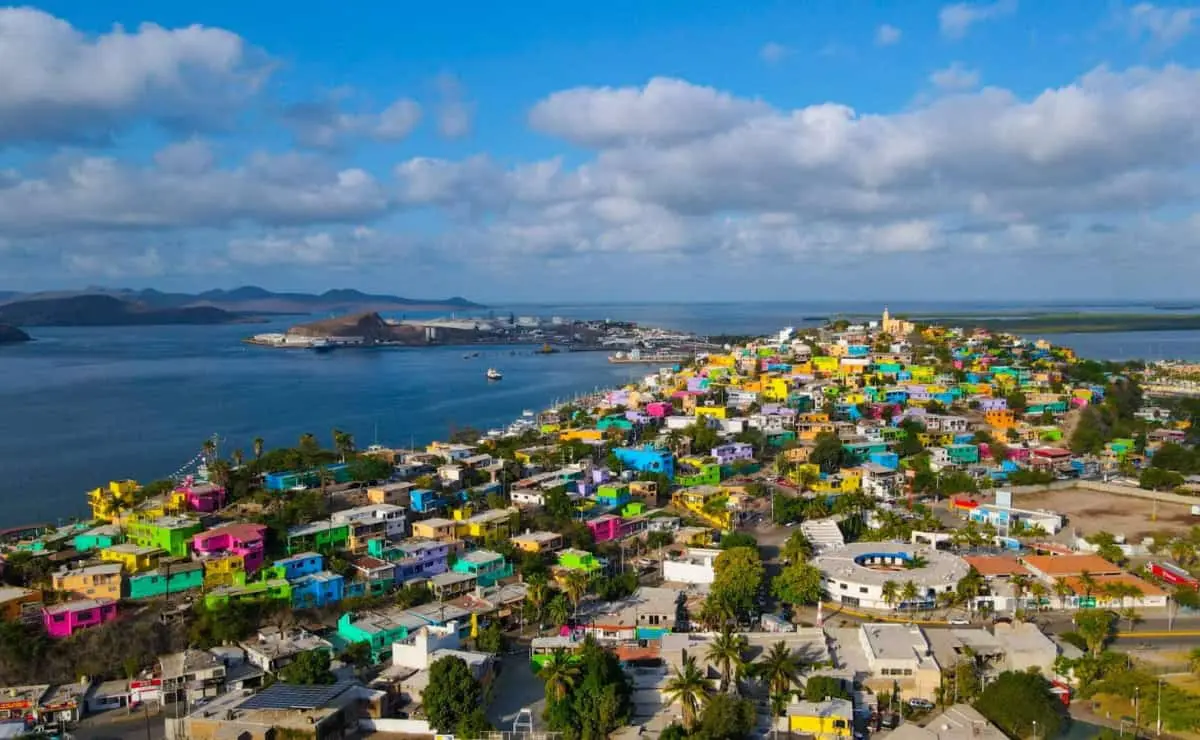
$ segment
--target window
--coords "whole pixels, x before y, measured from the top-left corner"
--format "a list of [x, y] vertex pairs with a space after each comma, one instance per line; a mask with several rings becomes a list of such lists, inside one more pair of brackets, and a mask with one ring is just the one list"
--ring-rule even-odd
[[848, 585], [844, 583], [842, 583], [838, 585], [841, 590], [846, 590], [848, 589]]
[[868, 592], [868, 588], [866, 587], [859, 587], [859, 592], [864, 594]]

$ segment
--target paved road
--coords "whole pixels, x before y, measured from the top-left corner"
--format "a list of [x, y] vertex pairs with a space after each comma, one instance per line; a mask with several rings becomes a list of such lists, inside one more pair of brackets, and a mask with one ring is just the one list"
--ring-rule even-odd
[[112, 710], [120, 715], [107, 713], [83, 721], [71, 734], [78, 740], [165, 740], [165, 723], [161, 716], [146, 718], [141, 715], [127, 715], [124, 710]]
[[545, 706], [545, 696], [542, 682], [533, 673], [527, 650], [514, 654], [501, 656], [501, 672], [494, 681], [492, 702], [488, 709], [488, 719], [497, 729], [506, 730], [511, 728], [514, 719], [522, 708], [530, 708], [532, 712], [535, 728], [544, 729], [544, 723], [541, 716]]

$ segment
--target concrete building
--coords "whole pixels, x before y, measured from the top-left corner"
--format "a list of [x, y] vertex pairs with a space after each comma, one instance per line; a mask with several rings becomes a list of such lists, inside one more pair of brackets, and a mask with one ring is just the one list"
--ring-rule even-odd
[[274, 674], [292, 662], [298, 654], [315, 650], [322, 650], [332, 654], [334, 648], [330, 642], [303, 629], [298, 628], [282, 631], [276, 627], [266, 627], [259, 630], [255, 639], [243, 641], [239, 645], [245, 653], [247, 662], [266, 672]]
[[898, 684], [905, 697], [934, 699], [941, 680], [941, 668], [922, 629], [918, 626], [892, 623], [868, 623], [856, 628], [835, 629], [830, 632], [837, 642], [834, 651], [838, 668], [852, 675], [856, 682], [875, 691], [890, 691]]
[[679, 583], [711, 585], [715, 578], [715, 562], [721, 551], [716, 549], [700, 548], [689, 548], [681, 555], [675, 556], [668, 554], [662, 562], [662, 571], [664, 582]]
[[[922, 608], [935, 605], [937, 593], [952, 592], [958, 583], [970, 570], [963, 558], [931, 548], [898, 543], [876, 542], [860, 542], [824, 552], [815, 556], [814, 563], [822, 571], [824, 589], [831, 600], [851, 606], [890, 611], [900, 609]], [[890, 601], [884, 598], [885, 585], [891, 582], [899, 588], [910, 581], [917, 586], [919, 596], [911, 603], [901, 600], [898, 594]]]
[[889, 734], [889, 740], [1007, 740], [1007, 736], [975, 709], [967, 704], [955, 704], [942, 713], [921, 726], [911, 722], [906, 722]]
[[182, 701], [193, 703], [200, 699], [210, 699], [223, 693], [225, 689], [226, 666], [223, 661], [211, 653], [190, 648], [185, 651], [163, 655], [159, 659], [159, 671], [162, 681], [163, 700], [168, 703]]
[[385, 692], [370, 690], [355, 681], [342, 681], [328, 686], [297, 686], [278, 682], [258, 693], [247, 696], [244, 692], [230, 692], [197, 708], [181, 719], [168, 719], [165, 724], [167, 740], [222, 740], [227, 737], [242, 740], [270, 740], [281, 736], [285, 730], [288, 737], [307, 737], [320, 740], [350, 736], [357, 732], [359, 718], [378, 716]]

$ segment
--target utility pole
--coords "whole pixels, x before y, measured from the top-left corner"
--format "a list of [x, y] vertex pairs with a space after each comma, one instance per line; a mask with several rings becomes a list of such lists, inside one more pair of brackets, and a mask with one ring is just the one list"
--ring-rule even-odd
[[1162, 706], [1162, 689], [1163, 681], [1162, 677], [1158, 677], [1158, 684], [1157, 700], [1156, 704], [1157, 708], [1156, 733], [1157, 736], [1161, 736], [1162, 724], [1161, 708]]

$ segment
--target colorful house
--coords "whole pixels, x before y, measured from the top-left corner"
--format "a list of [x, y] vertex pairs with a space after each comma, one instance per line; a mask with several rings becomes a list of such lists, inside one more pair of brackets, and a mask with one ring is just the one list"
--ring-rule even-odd
[[392, 649], [392, 643], [405, 641], [411, 632], [427, 624], [424, 619], [400, 609], [390, 609], [385, 611], [346, 612], [342, 614], [337, 623], [337, 635], [347, 643], [365, 643], [369, 645], [373, 661], [378, 661], [385, 656], [390, 657]]
[[327, 553], [341, 549], [345, 549], [349, 538], [349, 526], [345, 524], [336, 524], [329, 520], [323, 520], [289, 528], [287, 538], [287, 550], [289, 554], [311, 551], [315, 551]]
[[470, 552], [458, 558], [453, 566], [454, 572], [475, 576], [479, 586], [490, 587], [500, 580], [513, 575], [513, 566], [505, 560], [504, 556], [489, 550], [480, 549]]
[[244, 585], [226, 586], [215, 589], [205, 595], [205, 606], [211, 609], [219, 608], [231, 602], [246, 601], [280, 601], [291, 602], [292, 598], [291, 584], [286, 580], [279, 578], [262, 580]]
[[155, 598], [202, 588], [204, 584], [204, 568], [202, 564], [191, 562], [166, 562], [151, 571], [134, 575], [129, 578], [129, 598], [137, 600]]
[[88, 492], [88, 499], [92, 512], [92, 519], [103, 521], [113, 521], [118, 518], [122, 510], [131, 510], [136, 503], [140, 485], [134, 480], [109, 481], [107, 486], [97, 488]]
[[676, 473], [675, 482], [679, 485], [687, 487], [707, 485], [716, 485], [720, 483], [722, 474], [720, 465], [716, 462], [693, 457], [680, 458]]
[[242, 560], [244, 572], [248, 575], [253, 575], [262, 567], [265, 555], [265, 525], [246, 523], [232, 523], [194, 535], [192, 542], [193, 549], [198, 559], [237, 557]]
[[132, 518], [127, 524], [127, 541], [143, 547], [157, 548], [166, 551], [172, 558], [183, 558], [189, 554], [189, 547], [192, 537], [204, 529], [198, 520], [174, 516], [164, 516], [151, 519]]
[[107, 563], [72, 569], [66, 568], [55, 572], [52, 577], [52, 584], [55, 591], [64, 592], [76, 597], [85, 598], [107, 599], [115, 601], [121, 599], [123, 582], [123, 569], [119, 563]]
[[843, 738], [851, 738], [853, 734], [853, 704], [847, 699], [836, 698], [818, 702], [799, 701], [789, 704], [786, 710], [786, 725], [789, 732], [811, 737], [815, 740], [837, 740]]
[[523, 552], [537, 553], [554, 552], [562, 548], [564, 543], [563, 535], [555, 532], [537, 531], [515, 536], [509, 539], [517, 549]]
[[621, 517], [609, 514], [605, 514], [585, 522], [596, 543], [611, 541], [619, 538], [621, 533]]
[[400, 556], [396, 561], [395, 579], [399, 585], [412, 580], [427, 578], [447, 572], [449, 555], [453, 546], [446, 542], [413, 540], [397, 544]]
[[334, 513], [330, 517], [333, 525], [347, 525], [349, 532], [346, 547], [357, 554], [366, 550], [368, 541], [378, 538], [397, 539], [405, 535], [407, 528], [407, 520], [404, 507], [392, 504], [370, 504]]
[[277, 569], [283, 577], [289, 581], [324, 570], [324, 558], [320, 553], [310, 552], [297, 553], [273, 562], [273, 567]]
[[711, 453], [719, 465], [729, 465], [739, 460], [750, 461], [754, 460], [754, 453], [753, 446], [745, 443], [734, 442], [716, 446], [712, 449]]
[[591, 552], [570, 548], [560, 552], [557, 561], [558, 567], [568, 570], [575, 570], [590, 573], [600, 570], [603, 566]]
[[459, 523], [453, 520], [437, 517], [412, 522], [412, 533], [414, 537], [446, 542], [457, 540], [457, 528]]
[[439, 510], [444, 507], [446, 503], [437, 491], [426, 489], [415, 489], [410, 492], [410, 507], [414, 512], [423, 513], [428, 513]]
[[701, 486], [699, 487], [683, 489], [672, 494], [672, 504], [688, 511], [705, 520], [714, 526], [724, 530], [730, 529], [732, 525], [732, 513], [727, 506], [729, 496], [727, 491], [711, 486]]
[[604, 506], [610, 508], [617, 508], [622, 506], [631, 500], [630, 488], [627, 484], [614, 482], [610, 483], [604, 483], [598, 486], [594, 495], [597, 505]]
[[101, 562], [112, 562], [120, 564], [127, 573], [133, 574], [154, 569], [158, 566], [160, 559], [166, 554], [163, 550], [153, 547], [145, 547], [130, 543], [124, 543], [110, 546], [101, 550], [99, 554]]
[[111, 599], [102, 598], [98, 599], [82, 599], [42, 608], [43, 624], [49, 637], [57, 639], [70, 637], [76, 631], [105, 624], [117, 619], [117, 602]]
[[226, 500], [226, 492], [224, 488], [209, 482], [197, 482], [189, 477], [172, 492], [173, 506], [179, 509], [202, 513], [212, 513], [223, 507]]
[[40, 618], [43, 601], [42, 593], [38, 590], [19, 587], [0, 587], [0, 619], [7, 621], [14, 621]]
[[342, 575], [323, 570], [313, 573], [304, 574], [290, 581], [292, 592], [292, 602], [293, 608], [303, 609], [310, 608], [319, 608], [343, 601], [345, 590], [345, 581]]
[[[271, 473], [267, 474], [264, 479], [264, 488], [269, 491], [280, 492], [296, 489], [315, 488], [321, 486], [321, 472], [317, 469], [305, 471], [294, 471]], [[346, 464], [334, 464], [324, 466], [328, 482], [337, 483], [345, 483], [351, 480], [351, 471]]]
[[491, 537], [509, 538], [519, 527], [519, 509], [514, 506], [504, 509], [485, 511], [470, 517], [464, 521], [457, 523], [455, 531], [457, 536], [481, 540]]
[[665, 475], [671, 481], [674, 477], [674, 459], [671, 452], [658, 449], [649, 444], [638, 448], [617, 448], [613, 452], [624, 467], [641, 472], [647, 472]]
[[123, 542], [124, 538], [121, 528], [114, 524], [105, 524], [85, 531], [78, 534], [73, 538], [73, 546], [75, 550], [82, 553], [109, 547]]

